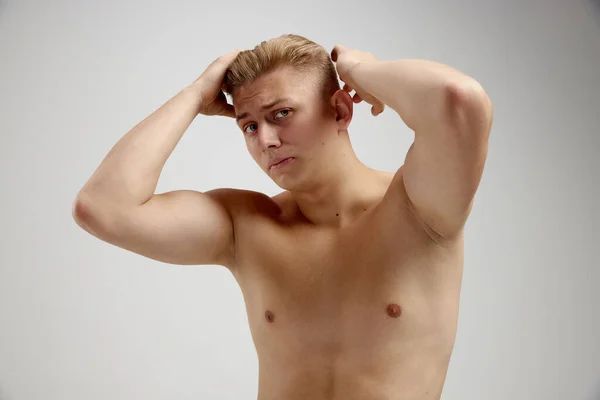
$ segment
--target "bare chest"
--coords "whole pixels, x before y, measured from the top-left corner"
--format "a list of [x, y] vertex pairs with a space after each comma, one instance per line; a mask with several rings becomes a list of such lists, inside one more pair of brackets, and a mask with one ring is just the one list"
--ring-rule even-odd
[[361, 349], [370, 353], [381, 351], [401, 351], [401, 343], [429, 332], [453, 332], [456, 313], [455, 306], [460, 285], [458, 273], [461, 261], [460, 256], [438, 254], [420, 237], [411, 233], [410, 228], [398, 229], [400, 221], [379, 220], [376, 214], [360, 223], [334, 233], [305, 226], [283, 226], [266, 223], [253, 224], [245, 228], [252, 231], [240, 245], [240, 262], [236, 269], [236, 278], [243, 292], [254, 342], [259, 353], [277, 354], [278, 357], [294, 359], [300, 353], [307, 351], [325, 358], [334, 358]]

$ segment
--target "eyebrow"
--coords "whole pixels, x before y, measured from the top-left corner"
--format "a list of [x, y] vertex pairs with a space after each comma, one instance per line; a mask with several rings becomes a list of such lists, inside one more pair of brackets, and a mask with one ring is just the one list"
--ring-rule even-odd
[[[285, 98], [281, 98], [283, 99], [278, 99], [262, 106], [261, 106], [260, 110], [263, 111], [267, 109], [271, 108], [276, 105], [283, 102], [289, 101], [289, 99]], [[236, 122], [238, 122], [238, 124], [240, 120], [249, 116], [249, 112], [246, 112], [236, 116]]]

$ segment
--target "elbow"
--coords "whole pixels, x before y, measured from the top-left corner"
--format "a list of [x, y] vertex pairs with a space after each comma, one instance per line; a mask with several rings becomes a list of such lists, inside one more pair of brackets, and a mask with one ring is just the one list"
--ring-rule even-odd
[[455, 127], [454, 131], [469, 135], [476, 134], [489, 135], [493, 121], [493, 106], [491, 101], [484, 89], [476, 80], [470, 78], [466, 78], [461, 81], [448, 84], [445, 90], [446, 105], [445, 109], [445, 117], [450, 124]]
[[103, 238], [107, 235], [106, 222], [107, 214], [105, 210], [99, 208], [95, 200], [85, 193], [80, 193], [76, 198], [72, 204], [72, 217], [78, 226], [87, 232], [99, 238]]
[[78, 226], [87, 231], [89, 231], [89, 223], [91, 219], [91, 205], [90, 198], [83, 193], [80, 193], [75, 199], [72, 204], [72, 209], [71, 211], [73, 220], [77, 223]]

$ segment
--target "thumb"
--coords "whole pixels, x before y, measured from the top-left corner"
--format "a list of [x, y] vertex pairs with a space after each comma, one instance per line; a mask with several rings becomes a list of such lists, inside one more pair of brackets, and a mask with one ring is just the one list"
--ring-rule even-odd
[[226, 104], [224, 107], [222, 112], [221, 115], [227, 117], [235, 118], [235, 111], [233, 106], [229, 104]]
[[220, 106], [219, 115], [229, 117], [235, 117], [235, 111], [233, 105], [232, 105], [227, 102], [226, 94], [225, 96], [224, 92], [220, 91], [217, 97], [217, 102], [218, 102]]

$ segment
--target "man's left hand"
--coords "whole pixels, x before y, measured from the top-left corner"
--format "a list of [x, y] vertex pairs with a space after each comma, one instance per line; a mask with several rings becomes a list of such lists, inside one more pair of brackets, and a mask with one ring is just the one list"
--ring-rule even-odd
[[340, 78], [344, 83], [343, 89], [349, 93], [353, 90], [355, 91], [353, 98], [353, 103], [359, 103], [363, 100], [373, 106], [371, 111], [375, 117], [385, 110], [385, 104], [364, 90], [356, 81], [352, 76], [352, 70], [357, 67], [360, 63], [371, 62], [378, 62], [379, 60], [371, 53], [353, 49], [346, 48], [345, 46], [339, 44], [333, 47], [331, 54], [331, 58], [336, 64], [336, 69]]

